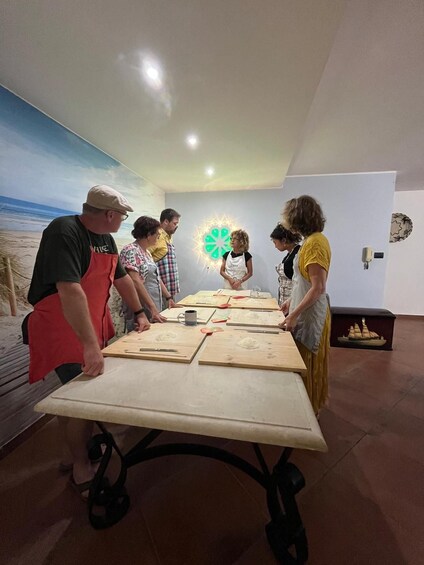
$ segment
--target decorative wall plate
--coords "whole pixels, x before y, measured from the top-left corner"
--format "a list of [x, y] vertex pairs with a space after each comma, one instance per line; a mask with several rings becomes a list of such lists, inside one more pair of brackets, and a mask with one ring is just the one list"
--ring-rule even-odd
[[392, 215], [390, 235], [390, 242], [398, 242], [404, 240], [412, 233], [413, 225], [412, 220], [406, 215], [402, 213], [393, 213]]

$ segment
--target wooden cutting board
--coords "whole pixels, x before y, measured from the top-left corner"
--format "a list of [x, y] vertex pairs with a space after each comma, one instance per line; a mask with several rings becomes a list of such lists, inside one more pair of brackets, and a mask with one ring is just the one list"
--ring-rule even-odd
[[194, 296], [215, 296], [217, 293], [217, 291], [215, 290], [201, 290], [194, 294]]
[[[276, 334], [253, 333], [246, 330], [239, 330], [230, 329], [220, 333], [216, 333], [209, 337], [205, 347], [199, 357], [199, 364], [227, 366], [297, 372], [301, 374], [306, 371], [306, 367], [290, 332], [283, 332]], [[250, 349], [245, 348], [246, 340], [251, 341], [256, 348]]]
[[279, 310], [279, 307], [276, 298], [252, 298], [248, 297], [239, 299], [230, 297], [229, 302], [231, 308], [246, 309], [272, 310]]
[[200, 295], [189, 295], [183, 299], [178, 302], [178, 305], [187, 306], [197, 306], [208, 307], [212, 308], [228, 303], [229, 297], [215, 296]]
[[[206, 335], [200, 332], [199, 326], [186, 326], [178, 324], [157, 323], [151, 325], [150, 329], [142, 333], [132, 332], [124, 336], [107, 347], [102, 352], [104, 356], [169, 361], [184, 363], [190, 363], [206, 336]], [[161, 349], [171, 349], [176, 351], [158, 351]], [[139, 351], [144, 348], [153, 350], [150, 351]]]
[[275, 328], [284, 321], [285, 317], [280, 310], [265, 312], [252, 310], [236, 309], [230, 310], [229, 318], [226, 325], [229, 326], [254, 326], [271, 327]]
[[[190, 307], [191, 310], [195, 310], [197, 313], [197, 322], [200, 324], [204, 324], [208, 322], [215, 312], [215, 308], [199, 307]], [[160, 314], [166, 317], [168, 322], [178, 322], [178, 318], [179, 314], [183, 314], [188, 308], [184, 307], [182, 308], [175, 308], [163, 310]], [[183, 316], [180, 317], [183, 319]]]
[[[242, 290], [224, 289], [220, 289], [214, 292], [215, 295], [228, 296], [241, 296], [250, 297], [252, 291], [250, 290]], [[270, 298], [272, 297], [271, 293], [267, 292], [264, 292], [260, 291], [259, 294], [258, 298]]]

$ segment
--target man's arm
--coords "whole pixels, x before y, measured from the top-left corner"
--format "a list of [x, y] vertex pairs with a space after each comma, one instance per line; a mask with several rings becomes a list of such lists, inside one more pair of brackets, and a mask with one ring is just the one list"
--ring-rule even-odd
[[61, 303], [63, 313], [65, 318], [72, 328], [83, 346], [83, 360], [82, 371], [87, 375], [92, 376], [96, 376], [103, 373], [104, 367], [104, 361], [98, 341], [91, 319], [86, 296], [80, 284], [75, 282], [58, 282], [56, 285]]
[[[129, 275], [128, 274], [123, 277], [114, 280], [114, 285], [121, 297], [132, 311], [136, 312], [142, 308], [140, 301], [133, 283]], [[143, 331], [149, 329], [150, 325], [144, 312], [136, 316], [136, 320], [138, 325], [138, 331]]]

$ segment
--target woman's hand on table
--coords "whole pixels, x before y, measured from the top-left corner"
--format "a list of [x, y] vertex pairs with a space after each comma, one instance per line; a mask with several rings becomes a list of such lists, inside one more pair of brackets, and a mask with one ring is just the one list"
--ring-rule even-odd
[[290, 300], [286, 300], [281, 306], [280, 309], [286, 317], [288, 315], [290, 303]]
[[141, 312], [135, 319], [135, 329], [140, 333], [149, 329], [150, 327], [150, 323], [147, 318], [144, 312]]
[[292, 315], [294, 314], [289, 314], [285, 319], [283, 323], [279, 325], [280, 328], [286, 331], [292, 331], [295, 327], [297, 324], [297, 316]]
[[177, 305], [173, 299], [171, 297], [168, 301], [168, 308], [177, 308], [181, 307], [181, 305]]

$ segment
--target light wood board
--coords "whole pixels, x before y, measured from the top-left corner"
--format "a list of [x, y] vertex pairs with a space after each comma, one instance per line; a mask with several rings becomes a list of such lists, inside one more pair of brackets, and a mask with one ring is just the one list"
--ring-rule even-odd
[[265, 298], [261, 299], [255, 298], [249, 298], [249, 297], [238, 299], [230, 297], [229, 302], [231, 308], [246, 309], [272, 310], [280, 310], [276, 298]]
[[215, 296], [217, 293], [217, 291], [215, 290], [201, 290], [194, 294], [194, 296]]
[[271, 327], [276, 328], [284, 321], [285, 317], [283, 313], [279, 310], [266, 312], [251, 310], [235, 309], [231, 309], [227, 323], [227, 326], [254, 326]]
[[[306, 367], [290, 332], [283, 332], [276, 334], [266, 334], [243, 330], [237, 331], [232, 328], [221, 333], [216, 333], [209, 337], [204, 349], [199, 356], [199, 364], [216, 365], [231, 367], [241, 367], [296, 372], [301, 374], [306, 371]], [[246, 339], [255, 340], [257, 347], [253, 349], [246, 349], [239, 344]]]
[[228, 303], [229, 297], [218, 296], [196, 295], [188, 295], [188, 296], [179, 301], [177, 305], [188, 306], [196, 306], [209, 307], [211, 308], [220, 306], [220, 305]]
[[[141, 333], [136, 332], [132, 332], [124, 336], [107, 347], [102, 352], [104, 356], [140, 359], [147, 359], [185, 363], [190, 363], [206, 336], [205, 334], [201, 333], [199, 326], [185, 326], [181, 324], [174, 324], [170, 325], [166, 323], [160, 324], [152, 324], [149, 330]], [[140, 348], [165, 349], [175, 349], [176, 351], [169, 352], [161, 351], [140, 351]]]
[[[250, 297], [252, 291], [247, 289], [247, 290], [220, 289], [219, 289], [213, 293], [215, 294], [213, 295], [228, 296], [241, 296]], [[267, 292], [260, 291], [259, 294], [258, 298], [262, 299], [266, 298], [270, 298], [272, 297], [271, 293]]]
[[[190, 307], [191, 310], [195, 310], [197, 313], [197, 320], [198, 324], [204, 324], [208, 322], [215, 312], [215, 308], [199, 307]], [[164, 309], [160, 314], [167, 318], [167, 322], [178, 322], [178, 316], [183, 313], [187, 310], [186, 306], [181, 308]], [[181, 316], [182, 321], [183, 320], [183, 316]]]

